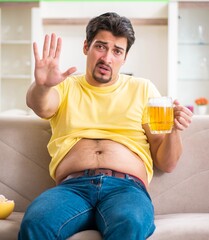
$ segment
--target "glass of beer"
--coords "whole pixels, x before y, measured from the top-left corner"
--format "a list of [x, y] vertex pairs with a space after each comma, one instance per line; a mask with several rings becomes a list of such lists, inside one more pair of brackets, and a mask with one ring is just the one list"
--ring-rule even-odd
[[148, 117], [148, 123], [150, 130], [152, 134], [160, 134], [171, 133], [174, 121], [173, 104], [172, 98], [168, 97], [157, 97], [153, 98], [149, 98], [148, 103], [147, 109]]

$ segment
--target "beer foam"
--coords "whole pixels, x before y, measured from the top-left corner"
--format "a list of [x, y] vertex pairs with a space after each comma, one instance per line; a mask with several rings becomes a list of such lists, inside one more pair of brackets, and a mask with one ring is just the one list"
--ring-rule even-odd
[[158, 97], [154, 98], [149, 98], [148, 102], [148, 106], [159, 107], [172, 107], [173, 103], [172, 102], [172, 98], [168, 97]]

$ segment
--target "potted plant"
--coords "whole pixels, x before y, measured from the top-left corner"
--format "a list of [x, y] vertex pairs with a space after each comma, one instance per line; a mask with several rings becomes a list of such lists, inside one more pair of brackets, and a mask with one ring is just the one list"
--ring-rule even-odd
[[207, 113], [207, 111], [208, 99], [204, 97], [200, 97], [200, 98], [195, 99], [195, 102], [197, 106], [197, 113], [201, 115], [203, 115]]

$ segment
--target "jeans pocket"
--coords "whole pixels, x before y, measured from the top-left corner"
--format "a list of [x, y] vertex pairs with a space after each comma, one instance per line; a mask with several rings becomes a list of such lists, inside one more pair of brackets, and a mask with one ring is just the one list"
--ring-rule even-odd
[[145, 186], [143, 182], [137, 179], [131, 177], [127, 178], [129, 179], [129, 181], [133, 182], [135, 186], [136, 186], [140, 189], [143, 190], [143, 191], [147, 196], [150, 200], [151, 201], [152, 201], [151, 197]]

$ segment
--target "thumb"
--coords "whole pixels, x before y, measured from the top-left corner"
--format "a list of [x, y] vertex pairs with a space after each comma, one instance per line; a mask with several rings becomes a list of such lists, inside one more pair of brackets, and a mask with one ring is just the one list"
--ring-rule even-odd
[[180, 105], [180, 103], [176, 98], [173, 102], [174, 105], [177, 106], [175, 105]]
[[70, 68], [62, 74], [62, 75], [64, 79], [78, 70], [77, 69], [76, 67], [72, 67]]

